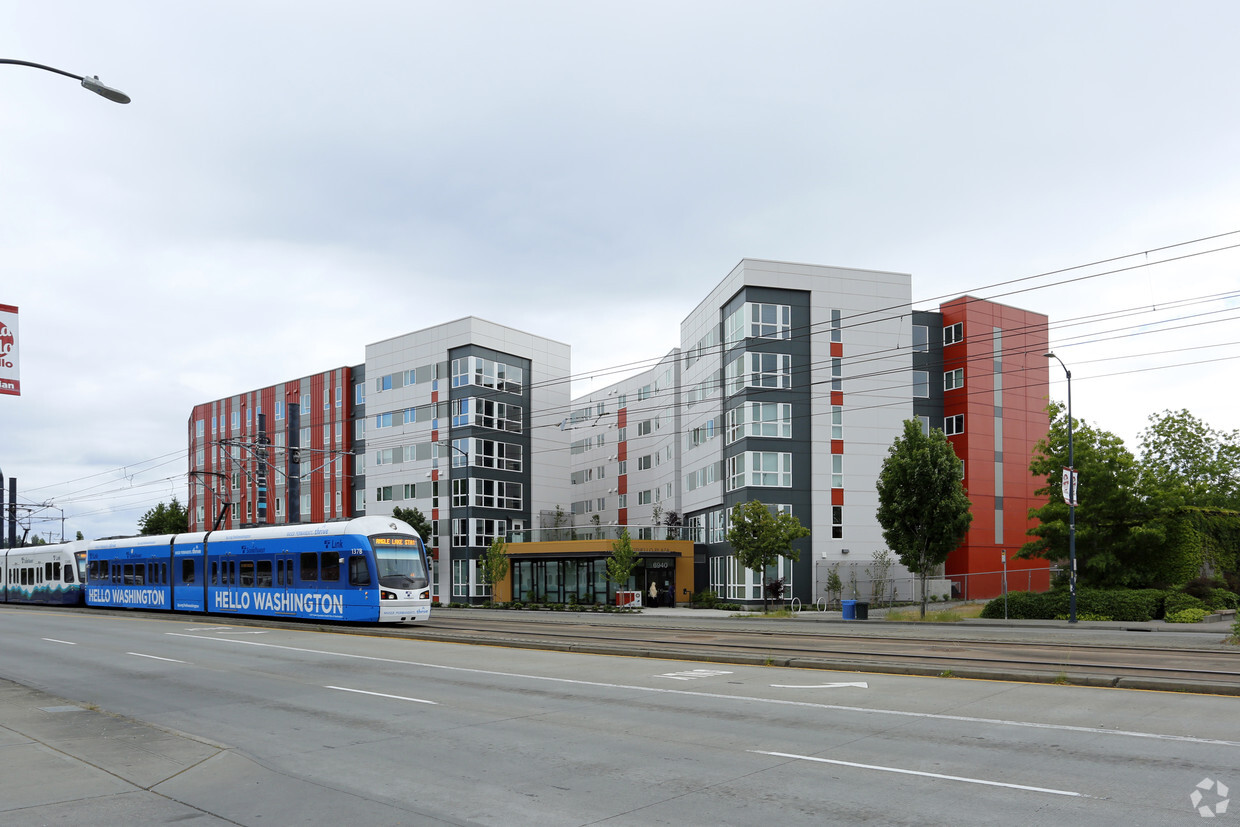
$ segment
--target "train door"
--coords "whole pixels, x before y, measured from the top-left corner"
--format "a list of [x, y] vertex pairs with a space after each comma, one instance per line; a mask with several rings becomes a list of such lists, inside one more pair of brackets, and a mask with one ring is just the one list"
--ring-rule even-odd
[[240, 597], [238, 590], [237, 558], [227, 551], [220, 559], [221, 573], [221, 587], [226, 598], [221, 607], [228, 611], [236, 611], [241, 608]]
[[278, 553], [275, 561], [276, 573], [275, 571], [276, 584], [276, 588], [285, 591], [290, 591], [294, 583], [293, 575], [294, 557], [292, 553], [286, 550]]

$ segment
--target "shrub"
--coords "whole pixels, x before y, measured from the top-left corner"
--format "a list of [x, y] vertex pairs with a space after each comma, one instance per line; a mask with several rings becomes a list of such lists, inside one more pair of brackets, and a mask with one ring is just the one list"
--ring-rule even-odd
[[1208, 610], [1200, 608], [1187, 608], [1173, 612], [1169, 612], [1166, 616], [1165, 621], [1169, 623], [1200, 623], [1210, 613]]
[[704, 590], [693, 597], [692, 603], [697, 606], [708, 609], [717, 607], [718, 602], [718, 597], [716, 592], [712, 590]]
[[1219, 584], [1214, 578], [1208, 577], [1199, 577], [1185, 584], [1183, 591], [1187, 594], [1200, 599], [1205, 599]]
[[1171, 592], [1166, 596], [1164, 611], [1167, 618], [1174, 614], [1181, 612], [1187, 609], [1206, 609], [1207, 605], [1204, 601], [1195, 596], [1182, 592]]
[[[1138, 622], [1149, 621], [1160, 615], [1164, 594], [1156, 589], [1122, 590], [1077, 589], [1077, 620], [1086, 616], [1103, 617], [1124, 622]], [[1070, 613], [1070, 594], [1068, 590], [1057, 588], [1045, 593], [1020, 592], [1008, 593], [1008, 617], [1012, 619], [1054, 619], [1061, 616], [1067, 618]], [[999, 597], [990, 601], [983, 610], [981, 617], [992, 619], [1004, 617], [1004, 597]]]
[[1208, 607], [1216, 610], [1221, 609], [1235, 609], [1240, 608], [1240, 596], [1233, 592], [1225, 589], [1213, 589], [1205, 599], [1205, 601]]

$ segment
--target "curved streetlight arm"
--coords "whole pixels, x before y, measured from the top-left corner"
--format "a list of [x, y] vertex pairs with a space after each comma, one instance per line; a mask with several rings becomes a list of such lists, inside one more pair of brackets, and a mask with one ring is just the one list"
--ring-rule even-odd
[[[1070, 568], [1069, 583], [1070, 587], [1069, 610], [1069, 623], [1074, 625], [1077, 621], [1076, 600], [1076, 565], [1075, 542], [1075, 487], [1069, 482], [1070, 489], [1069, 506], [1069, 558]], [[1068, 467], [1064, 474], [1075, 474], [1074, 459], [1072, 407], [1071, 400], [1071, 372], [1059, 357], [1052, 352], [1048, 352], [1043, 356], [1055, 359], [1065, 371], [1067, 382], [1068, 450], [1069, 448]]]
[[109, 87], [99, 81], [98, 76], [81, 76], [49, 66], [32, 62], [13, 59], [0, 58], [0, 64], [20, 65], [40, 69], [72, 78], [80, 81], [83, 87], [99, 95], [117, 103], [126, 104], [131, 103], [131, 98], [122, 91]]

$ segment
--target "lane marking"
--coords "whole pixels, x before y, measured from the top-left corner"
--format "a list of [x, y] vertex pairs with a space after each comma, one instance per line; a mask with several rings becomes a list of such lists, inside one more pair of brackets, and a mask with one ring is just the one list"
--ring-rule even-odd
[[128, 652], [127, 654], [139, 657], [147, 658], [161, 661], [185, 664], [189, 662], [168, 658], [160, 657], [152, 655], [133, 652]]
[[1094, 796], [1074, 791], [1061, 790], [967, 777], [867, 764], [809, 756], [757, 750], [746, 750], [751, 753], [862, 769], [983, 785], [1072, 797], [1094, 798]]
[[840, 682], [838, 683], [830, 683], [815, 685], [779, 685], [775, 684], [769, 685], [773, 688], [814, 689], [827, 688], [857, 687], [855, 688], [868, 688], [868, 682]]
[[324, 688], [346, 692], [369, 695], [373, 696], [406, 701], [431, 705], [438, 705], [438, 702], [427, 700], [394, 695], [336, 686], [325, 686]]
[[78, 645], [74, 642], [66, 641], [57, 639], [47, 638], [42, 638], [42, 640], [66, 645]]
[[1240, 748], [1240, 741], [1236, 741], [1082, 726], [887, 709], [704, 692], [679, 689], [609, 683], [451, 666], [391, 658], [321, 650], [230, 638], [183, 634], [168, 631], [167, 635], [211, 642], [250, 646], [326, 656], [488, 676], [654, 693], [836, 711], [989, 725], [1006, 726], [1080, 733], [1093, 735], [1133, 737], [1154, 740]]
[[655, 675], [655, 677], [659, 677], [685, 681], [708, 677], [715, 677], [733, 674], [729, 671], [698, 669]]

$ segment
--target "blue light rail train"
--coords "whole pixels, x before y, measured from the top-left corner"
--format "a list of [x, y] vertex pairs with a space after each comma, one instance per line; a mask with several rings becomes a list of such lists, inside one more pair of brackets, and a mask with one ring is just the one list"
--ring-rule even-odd
[[81, 604], [94, 607], [129, 608], [358, 622], [420, 622], [429, 619], [431, 597], [426, 552], [421, 539], [407, 523], [377, 515], [332, 523], [292, 525], [174, 535], [134, 537], [11, 549], [4, 554], [3, 600], [8, 603]]

